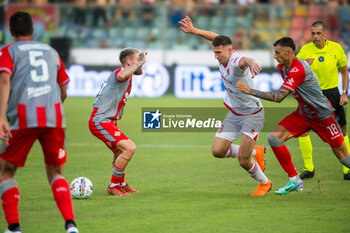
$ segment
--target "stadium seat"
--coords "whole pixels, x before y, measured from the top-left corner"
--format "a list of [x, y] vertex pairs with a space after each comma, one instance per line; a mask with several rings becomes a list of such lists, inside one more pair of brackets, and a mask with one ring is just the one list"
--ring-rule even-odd
[[136, 30], [136, 35], [137, 39], [142, 40], [140, 41], [145, 41], [151, 34], [151, 28], [145, 27], [138, 27]]
[[200, 28], [207, 28], [209, 25], [209, 18], [211, 17], [205, 16], [198, 16], [195, 20], [195, 24]]
[[294, 30], [300, 30], [305, 29], [306, 25], [306, 22], [305, 17], [298, 16], [294, 16], [292, 20], [291, 28]]
[[260, 36], [263, 41], [270, 41], [272, 36], [270, 32], [270, 31], [262, 29], [263, 30], [259, 29], [261, 30], [257, 30], [257, 34]]
[[325, 16], [324, 12], [324, 8], [321, 6], [315, 6], [311, 5], [308, 7], [307, 16], [310, 17], [317, 18], [321, 18]]
[[250, 16], [245, 16], [243, 17], [237, 18], [237, 23], [238, 25], [242, 25], [248, 32], [252, 26], [252, 20]]
[[234, 16], [230, 17], [232, 16], [225, 18], [224, 23], [224, 28], [230, 28], [234, 31], [237, 27], [237, 21]]
[[223, 27], [224, 23], [223, 17], [219, 16], [213, 16], [212, 18], [211, 16], [210, 22], [210, 26], [213, 28], [217, 27], [219, 28]]

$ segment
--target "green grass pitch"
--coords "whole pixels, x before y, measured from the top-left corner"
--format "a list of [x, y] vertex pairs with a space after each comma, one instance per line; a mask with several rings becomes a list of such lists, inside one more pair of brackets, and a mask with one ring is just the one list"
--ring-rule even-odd
[[[101, 141], [91, 135], [88, 129], [88, 119], [90, 115], [94, 98], [68, 98], [64, 104], [67, 124], [66, 141], [68, 159], [64, 172], [69, 183], [77, 176], [87, 176], [94, 183], [94, 192], [90, 199], [84, 200], [73, 200], [77, 225], [81, 233], [150, 232], [259, 232], [350, 232], [349, 214], [350, 200], [350, 181], [343, 181], [341, 165], [332, 153], [328, 145], [324, 143], [313, 133], [311, 135], [316, 173], [313, 179], [305, 181], [305, 190], [299, 193], [294, 192], [284, 196], [276, 196], [273, 191], [285, 185], [287, 177], [269, 147], [266, 156], [267, 165], [265, 173], [273, 182], [272, 190], [264, 197], [250, 197], [258, 184], [239, 165], [236, 159], [214, 159], [211, 154], [211, 146], [215, 133], [151, 133], [141, 132], [141, 107], [222, 107], [222, 100], [206, 100], [178, 99], [173, 96], [167, 95], [160, 98], [129, 98], [123, 118], [119, 123], [120, 129], [136, 143], [136, 152], [127, 169], [127, 181], [141, 192], [128, 197], [108, 196], [106, 190], [112, 171], [112, 154]], [[64, 223], [54, 202], [45, 172], [41, 147], [36, 143], [29, 155], [25, 168], [18, 169], [16, 177], [21, 195], [19, 210], [22, 232], [35, 233], [47, 232], [54, 233], [64, 232]], [[301, 169], [303, 165], [297, 139], [291, 139], [287, 144], [297, 169]], [[265, 107], [297, 106], [293, 99], [289, 98], [281, 104], [263, 102]], [[268, 145], [266, 131], [259, 136], [258, 144]], [[0, 231], [7, 227], [2, 210], [0, 216]]]

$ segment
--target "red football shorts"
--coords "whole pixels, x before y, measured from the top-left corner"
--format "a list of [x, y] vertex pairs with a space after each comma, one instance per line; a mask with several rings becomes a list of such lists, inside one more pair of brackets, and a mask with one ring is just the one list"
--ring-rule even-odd
[[116, 146], [117, 143], [122, 140], [128, 140], [129, 138], [122, 132], [118, 129], [117, 123], [112, 122], [93, 122], [91, 119], [89, 122], [89, 128], [92, 134], [98, 138], [105, 143], [107, 147], [111, 149], [112, 151], [117, 152], [118, 150]]
[[344, 140], [338, 125], [333, 116], [333, 115], [326, 119], [322, 120], [310, 120], [305, 116], [301, 115], [297, 110], [283, 119], [279, 124], [285, 128], [296, 137], [298, 137], [302, 134], [312, 129], [314, 131], [318, 134], [323, 141], [327, 143], [333, 148], [340, 147]]
[[44, 155], [45, 160], [45, 164], [51, 166], [59, 166], [63, 165], [66, 161], [66, 152], [64, 148], [65, 134], [65, 130], [62, 128], [50, 128], [40, 127], [38, 128], [32, 128], [20, 129], [11, 131], [12, 137], [11, 137], [7, 146], [4, 142], [0, 149], [0, 157], [5, 160], [9, 162], [13, 163], [18, 167], [23, 167], [25, 164], [26, 158], [36, 139], [38, 139], [41, 145]]

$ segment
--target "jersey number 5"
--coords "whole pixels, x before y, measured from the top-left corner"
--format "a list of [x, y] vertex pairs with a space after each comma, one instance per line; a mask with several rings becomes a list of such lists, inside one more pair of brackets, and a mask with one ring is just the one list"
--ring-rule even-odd
[[[43, 52], [41, 51], [29, 51], [29, 55], [30, 65], [34, 67], [34, 69], [30, 71], [31, 79], [35, 82], [44, 82], [48, 80], [49, 78], [48, 65], [46, 61], [42, 58], [43, 54]], [[41, 73], [37, 72], [37, 67], [40, 67], [41, 69]]]

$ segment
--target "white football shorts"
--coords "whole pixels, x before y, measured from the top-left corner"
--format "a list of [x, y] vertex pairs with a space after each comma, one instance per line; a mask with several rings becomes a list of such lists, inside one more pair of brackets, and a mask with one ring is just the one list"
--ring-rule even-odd
[[220, 137], [233, 142], [239, 138], [243, 134], [247, 135], [254, 140], [257, 141], [259, 134], [263, 128], [264, 118], [264, 111], [263, 107], [261, 111], [252, 115], [248, 115], [240, 116], [233, 113], [229, 111], [217, 132], [215, 137]]

